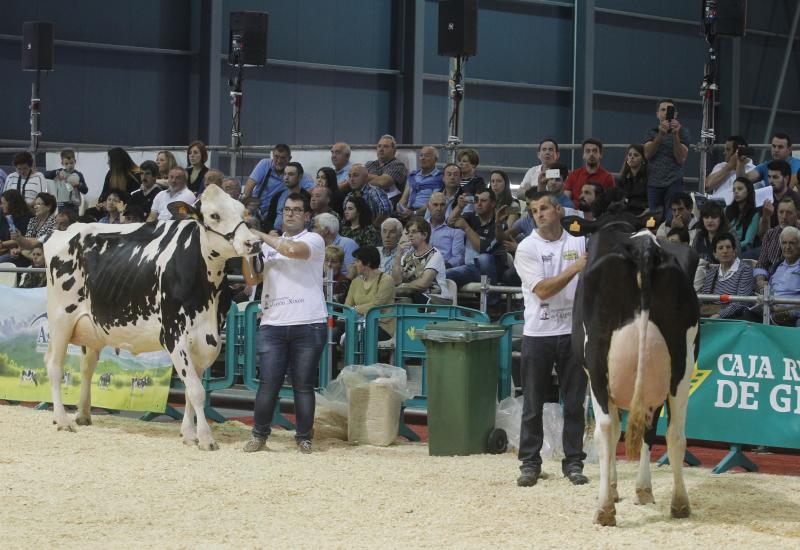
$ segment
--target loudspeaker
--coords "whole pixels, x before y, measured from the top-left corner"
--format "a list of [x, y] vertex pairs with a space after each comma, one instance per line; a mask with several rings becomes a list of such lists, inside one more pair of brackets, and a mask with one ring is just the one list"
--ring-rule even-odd
[[477, 25], [478, 11], [477, 0], [441, 0], [439, 4], [438, 39], [438, 54], [442, 56], [454, 57], [463, 56], [474, 56], [477, 52]]
[[228, 63], [236, 66], [240, 61], [243, 66], [265, 66], [267, 59], [267, 43], [268, 13], [262, 12], [230, 12], [229, 54]]
[[[706, 35], [711, 34], [722, 36], [740, 37], [745, 35], [746, 25], [746, 12], [747, 0], [701, 0], [701, 32]], [[707, 17], [707, 9], [716, 10], [716, 17], [711, 22]]]
[[25, 71], [52, 71], [54, 67], [54, 23], [50, 22], [24, 22], [22, 29], [23, 42], [22, 43], [22, 69]]

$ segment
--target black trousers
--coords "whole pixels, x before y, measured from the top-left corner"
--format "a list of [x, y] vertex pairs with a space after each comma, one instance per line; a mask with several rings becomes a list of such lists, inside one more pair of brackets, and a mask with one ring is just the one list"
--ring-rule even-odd
[[551, 375], [554, 365], [558, 376], [561, 399], [563, 407], [564, 424], [562, 439], [565, 456], [562, 462], [562, 469], [565, 473], [574, 469], [582, 469], [586, 456], [582, 448], [585, 424], [584, 411], [584, 401], [586, 394], [587, 378], [585, 373], [573, 356], [571, 345], [571, 335], [559, 336], [523, 337], [521, 371], [523, 398], [523, 407], [518, 457], [521, 462], [520, 470], [540, 469], [542, 461], [540, 453], [543, 443], [543, 424], [542, 420], [543, 408], [551, 382]]

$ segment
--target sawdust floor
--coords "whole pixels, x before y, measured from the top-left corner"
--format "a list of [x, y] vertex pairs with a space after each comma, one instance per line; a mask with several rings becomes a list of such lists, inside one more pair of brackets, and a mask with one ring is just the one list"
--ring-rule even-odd
[[51, 413], [12, 406], [0, 406], [0, 548], [443, 548], [630, 548], [800, 547], [800, 478], [760, 474], [712, 474], [706, 469], [684, 469], [694, 515], [688, 520], [669, 519], [670, 469], [654, 467], [653, 482], [656, 505], [634, 506], [632, 496], [636, 464], [619, 462], [621, 502], [617, 506], [618, 528], [602, 528], [591, 524], [598, 484], [598, 466], [586, 465], [591, 484], [574, 488], [560, 474], [560, 462], [546, 461], [543, 469], [551, 475], [532, 488], [515, 487], [518, 464], [514, 456], [429, 457], [425, 444], [398, 444], [388, 448], [359, 447], [335, 440], [316, 440], [314, 455], [298, 454], [291, 433], [276, 428], [265, 453], [245, 454], [240, 450], [250, 431], [237, 421], [212, 427], [221, 450], [208, 453], [181, 444], [178, 423], [147, 423], [127, 418], [94, 416], [95, 424], [73, 433], [56, 432]]

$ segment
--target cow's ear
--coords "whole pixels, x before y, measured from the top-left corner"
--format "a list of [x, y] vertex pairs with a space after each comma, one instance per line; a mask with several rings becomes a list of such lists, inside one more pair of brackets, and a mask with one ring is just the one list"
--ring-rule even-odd
[[585, 236], [594, 232], [597, 228], [597, 223], [594, 221], [587, 220], [579, 216], [565, 216], [561, 221], [562, 227], [569, 233], [574, 236]]
[[191, 218], [197, 220], [202, 221], [202, 216], [200, 212], [199, 205], [193, 206], [181, 201], [176, 201], [169, 204], [167, 207], [174, 220], [182, 220]]

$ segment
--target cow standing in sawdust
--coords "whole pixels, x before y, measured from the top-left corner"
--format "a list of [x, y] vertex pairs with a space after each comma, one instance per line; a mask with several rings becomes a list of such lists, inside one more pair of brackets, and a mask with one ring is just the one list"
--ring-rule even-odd
[[171, 212], [195, 215], [195, 219], [122, 225], [94, 224], [73, 224], [65, 232], [55, 231], [44, 245], [47, 268], [49, 343], [45, 360], [52, 391], [55, 421], [59, 430], [74, 431], [74, 426], [66, 414], [61, 397], [62, 368], [67, 346], [74, 344], [82, 347], [80, 401], [74, 422], [80, 425], [90, 425], [91, 381], [102, 347], [110, 346], [138, 353], [166, 349], [186, 389], [186, 406], [181, 429], [184, 443], [206, 450], [217, 449], [204, 413], [205, 391], [201, 382], [203, 373], [218, 356], [220, 347], [219, 327], [226, 312], [223, 296], [226, 284], [223, 272], [226, 260], [232, 257], [253, 254], [259, 250], [260, 241], [243, 223], [244, 207], [212, 184], [204, 191], [199, 202], [193, 207], [181, 202], [169, 204]]

